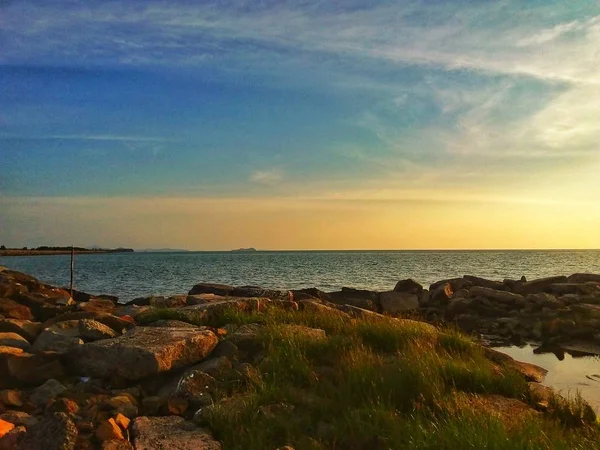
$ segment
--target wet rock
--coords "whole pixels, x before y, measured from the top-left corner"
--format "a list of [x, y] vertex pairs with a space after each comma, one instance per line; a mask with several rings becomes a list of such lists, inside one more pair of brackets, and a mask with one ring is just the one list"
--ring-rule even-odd
[[415, 310], [419, 307], [419, 300], [417, 295], [408, 293], [390, 291], [380, 293], [380, 300], [382, 311], [389, 314], [395, 315], [399, 313]]
[[0, 332], [0, 346], [15, 347], [23, 350], [27, 350], [32, 346], [25, 338], [20, 335], [16, 333], [8, 332]]
[[29, 396], [29, 400], [34, 404], [38, 406], [45, 406], [50, 400], [55, 398], [68, 389], [62, 384], [58, 381], [54, 379], [50, 379], [40, 386], [33, 390]]
[[0, 332], [8, 332], [17, 333], [31, 343], [33, 342], [42, 329], [41, 323], [29, 321], [30, 320], [13, 319], [7, 318], [9, 319], [0, 319]]
[[419, 295], [423, 292], [423, 286], [414, 280], [412, 279], [407, 279], [405, 280], [398, 281], [393, 290], [395, 292], [403, 292], [403, 293]]
[[111, 328], [101, 323], [94, 320], [88, 319], [83, 319], [79, 321], [78, 326], [79, 335], [84, 339], [94, 341], [104, 339], [108, 339], [113, 338], [119, 335]]
[[34, 316], [29, 308], [13, 300], [5, 298], [0, 298], [0, 312], [4, 317], [16, 319], [29, 320], [33, 320]]
[[77, 438], [78, 431], [75, 425], [67, 415], [63, 413], [54, 413], [47, 416], [35, 425], [29, 428], [24, 437], [18, 445], [17, 450], [31, 450], [35, 449], [54, 450], [74, 450]]
[[145, 327], [138, 327], [117, 338], [89, 343], [72, 349], [67, 355], [67, 359], [71, 368], [76, 372], [82, 375], [104, 378], [119, 376], [125, 379], [135, 380], [171, 370], [188, 366], [198, 362], [207, 357], [216, 345], [218, 340], [214, 332], [204, 329]]
[[221, 444], [212, 437], [208, 431], [195, 425], [195, 424], [177, 416], [168, 416], [166, 417], [139, 417], [134, 420], [133, 427], [133, 444], [135, 450], [172, 449], [201, 450], [221, 450]]

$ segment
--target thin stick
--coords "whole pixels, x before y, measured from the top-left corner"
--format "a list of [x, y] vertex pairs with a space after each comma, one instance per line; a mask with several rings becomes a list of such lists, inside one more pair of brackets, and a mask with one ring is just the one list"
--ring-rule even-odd
[[75, 247], [71, 246], [71, 255], [70, 274], [70, 293], [71, 299], [73, 296], [74, 274], [74, 248]]

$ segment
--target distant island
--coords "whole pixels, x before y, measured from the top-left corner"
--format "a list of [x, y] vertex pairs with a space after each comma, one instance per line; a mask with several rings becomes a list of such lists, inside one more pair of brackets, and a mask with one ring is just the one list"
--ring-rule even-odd
[[231, 252], [238, 253], [246, 253], [255, 252], [259, 251], [255, 248], [251, 247], [249, 248], [242, 248], [231, 250]]
[[[6, 248], [3, 244], [0, 248], [0, 256], [34, 256], [49, 255], [70, 254], [72, 247], [49, 246], [42, 246], [34, 248], [29, 248], [25, 247], [21, 248]], [[130, 248], [123, 248], [121, 247], [113, 249], [76, 247], [72, 249], [78, 254], [112, 253], [119, 253], [134, 252], [134, 250]]]

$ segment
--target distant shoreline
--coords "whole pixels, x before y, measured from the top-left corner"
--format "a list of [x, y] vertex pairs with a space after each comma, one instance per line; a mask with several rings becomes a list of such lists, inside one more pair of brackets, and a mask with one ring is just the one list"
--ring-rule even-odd
[[[0, 250], [0, 257], [7, 256], [35, 256], [58, 255], [70, 254], [72, 250], [68, 249], [47, 250], [27, 249], [6, 249], [4, 250]], [[80, 249], [75, 249], [74, 254], [94, 254], [117, 253], [130, 253], [135, 251], [132, 249], [104, 249], [92, 250], [88, 249], [84, 250]]]

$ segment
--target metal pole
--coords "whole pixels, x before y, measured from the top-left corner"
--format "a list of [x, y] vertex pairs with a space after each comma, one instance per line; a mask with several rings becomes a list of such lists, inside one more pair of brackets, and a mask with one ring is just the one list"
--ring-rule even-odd
[[73, 298], [73, 294], [74, 274], [74, 248], [75, 247], [71, 246], [71, 251], [70, 270], [70, 294], [71, 298]]

